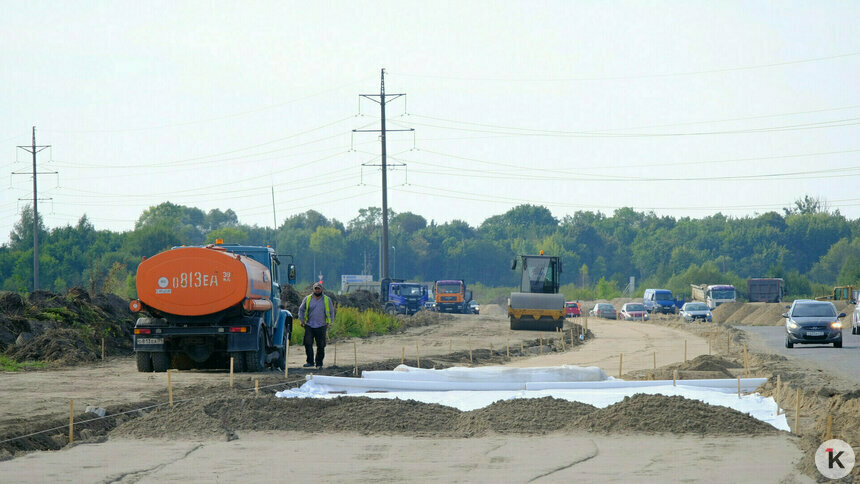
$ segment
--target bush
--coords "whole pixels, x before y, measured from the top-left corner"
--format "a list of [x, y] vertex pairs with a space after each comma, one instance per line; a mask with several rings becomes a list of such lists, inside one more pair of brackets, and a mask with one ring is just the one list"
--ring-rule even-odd
[[[365, 337], [372, 334], [386, 334], [401, 328], [401, 323], [393, 316], [375, 310], [363, 311], [350, 307], [341, 307], [337, 309], [335, 320], [331, 325], [328, 332], [328, 337], [333, 340], [354, 337]], [[292, 344], [303, 344], [304, 330], [298, 323], [296, 318], [291, 339]]]

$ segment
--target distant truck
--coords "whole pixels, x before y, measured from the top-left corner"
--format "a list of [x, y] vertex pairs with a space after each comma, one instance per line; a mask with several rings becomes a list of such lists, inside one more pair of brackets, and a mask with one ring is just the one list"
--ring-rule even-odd
[[[147, 314], [138, 318], [133, 331], [133, 342], [139, 372], [163, 372], [175, 366], [225, 368], [232, 356], [235, 372], [258, 372], [269, 366], [284, 368], [286, 364], [286, 346], [291, 334], [293, 317], [289, 312], [280, 308], [279, 259], [273, 249], [266, 247], [223, 244], [220, 240], [215, 244], [190, 247], [177, 247], [144, 259], [138, 267], [136, 278], [138, 299], [132, 300], [129, 306], [132, 311]], [[288, 264], [288, 281], [294, 284], [296, 271], [294, 264]]]
[[714, 309], [723, 303], [736, 301], [736, 292], [733, 285], [699, 285], [691, 284], [692, 300], [697, 301], [705, 302], [709, 309]]
[[782, 302], [786, 290], [784, 278], [750, 278], [748, 281], [748, 289], [747, 293], [749, 302]]
[[472, 312], [469, 306], [471, 292], [467, 291], [465, 281], [461, 280], [439, 280], [434, 283], [435, 301], [435, 309], [439, 312], [445, 312], [466, 314]]
[[396, 279], [383, 279], [380, 284], [380, 292], [383, 296], [381, 300], [385, 311], [389, 314], [403, 314], [412, 315], [425, 308], [428, 298], [428, 290], [426, 286], [420, 283], [406, 282]]

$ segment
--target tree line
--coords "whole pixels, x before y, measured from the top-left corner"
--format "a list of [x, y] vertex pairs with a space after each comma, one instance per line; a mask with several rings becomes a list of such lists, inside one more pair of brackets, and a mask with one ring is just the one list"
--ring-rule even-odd
[[[640, 296], [644, 287], [666, 287], [680, 294], [689, 294], [689, 283], [732, 283], [743, 292], [747, 277], [785, 277], [790, 295], [798, 297], [821, 295], [836, 284], [855, 284], [860, 278], [860, 219], [852, 220], [807, 196], [782, 211], [734, 218], [719, 213], [698, 219], [669, 217], [622, 207], [610, 215], [584, 210], [558, 219], [544, 206], [524, 204], [490, 217], [474, 228], [460, 219], [439, 224], [416, 213], [390, 211], [390, 273], [397, 278], [422, 281], [452, 278], [485, 287], [514, 286], [519, 282], [509, 263], [516, 255], [543, 252], [563, 258], [562, 282], [570, 297], [617, 297], [634, 275]], [[277, 229], [241, 224], [233, 210], [202, 210], [166, 202], [143, 211], [132, 230], [123, 233], [96, 229], [85, 215], [74, 225], [48, 229], [38, 220], [40, 246], [40, 288], [60, 292], [73, 286], [130, 297], [135, 296], [134, 277], [139, 260], [175, 246], [213, 243], [220, 238], [226, 243], [273, 246], [279, 253], [293, 255], [301, 285], [322, 276], [328, 287], [338, 289], [342, 274], [371, 274], [378, 281], [382, 214], [380, 207], [359, 208], [357, 216], [345, 223], [312, 210], [286, 218]], [[21, 292], [32, 291], [33, 211], [27, 206], [0, 251], [0, 289]]]

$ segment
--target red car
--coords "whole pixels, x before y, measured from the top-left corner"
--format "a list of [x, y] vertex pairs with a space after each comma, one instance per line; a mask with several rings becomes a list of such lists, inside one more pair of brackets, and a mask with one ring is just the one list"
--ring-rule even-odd
[[581, 311], [578, 302], [569, 301], [565, 303], [565, 317], [581, 317]]

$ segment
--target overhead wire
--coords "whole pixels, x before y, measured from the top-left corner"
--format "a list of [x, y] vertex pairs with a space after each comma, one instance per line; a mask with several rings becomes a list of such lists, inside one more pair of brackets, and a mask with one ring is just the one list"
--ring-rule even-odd
[[682, 72], [622, 75], [612, 76], [601, 76], [554, 78], [547, 76], [532, 78], [520, 78], [516, 79], [508, 78], [464, 77], [418, 74], [394, 71], [385, 71], [391, 76], [397, 76], [462, 81], [514, 82], [544, 83], [586, 81], [601, 81], [645, 79], [690, 76], [762, 69], [846, 58], [860, 56], [860, 52], [848, 52], [848, 53], [760, 64]]

